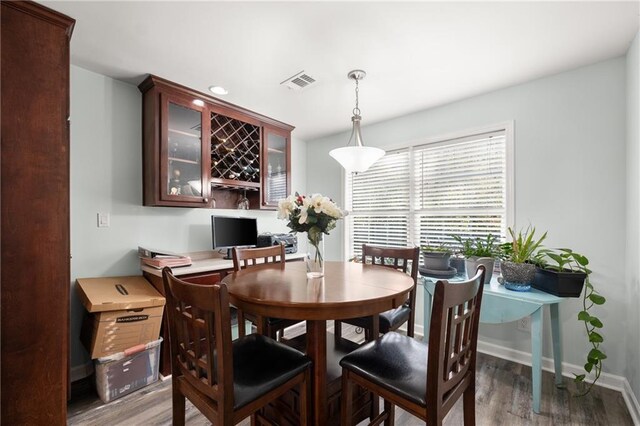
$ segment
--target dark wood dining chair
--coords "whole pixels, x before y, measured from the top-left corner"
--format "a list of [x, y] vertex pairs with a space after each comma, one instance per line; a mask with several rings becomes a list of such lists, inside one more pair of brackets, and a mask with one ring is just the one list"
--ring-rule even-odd
[[[386, 247], [363, 244], [362, 249], [362, 262], [389, 267], [410, 274], [414, 281], [414, 285], [406, 302], [398, 308], [379, 313], [379, 333], [385, 333], [396, 330], [407, 322], [407, 335], [413, 338], [415, 323], [415, 309], [416, 289], [419, 260], [419, 247], [408, 248]], [[335, 326], [335, 337], [338, 342], [342, 335], [342, 322], [363, 328], [365, 332], [365, 341], [375, 340], [379, 336], [373, 336], [371, 332], [372, 326], [372, 317], [360, 317], [333, 322]]]
[[387, 333], [377, 340], [366, 344], [347, 355], [339, 362], [342, 367], [342, 426], [350, 426], [352, 397], [352, 384], [356, 383], [374, 394], [374, 398], [380, 396], [385, 400], [383, 413], [372, 412], [371, 424], [393, 425], [396, 405], [431, 425], [441, 425], [444, 418], [458, 399], [463, 395], [464, 426], [475, 425], [476, 352], [479, 320], [485, 271], [484, 266], [480, 266], [472, 279], [457, 284], [442, 280], [436, 282], [428, 344], [394, 332]]
[[[285, 248], [283, 244], [268, 247], [252, 248], [233, 248], [232, 253], [235, 272], [248, 268], [257, 267], [262, 264], [269, 263], [279, 263], [284, 269], [285, 261]], [[266, 325], [265, 334], [277, 340], [278, 332], [281, 339], [284, 335], [285, 328], [301, 322], [296, 320], [288, 320], [276, 318], [264, 318]], [[245, 320], [248, 320], [254, 324], [261, 320], [261, 319], [249, 313], [245, 313], [238, 309], [239, 336], [244, 336], [246, 332], [244, 328]], [[258, 260], [263, 260], [259, 264]]]
[[224, 283], [205, 285], [188, 283], [175, 277], [169, 268], [163, 268], [163, 280], [167, 302], [171, 351], [173, 410], [173, 425], [185, 425], [185, 396], [215, 425], [233, 425], [252, 415], [252, 425], [259, 421], [266, 421], [257, 411], [295, 386], [299, 386], [300, 423], [306, 424], [308, 419], [308, 392], [311, 360], [299, 351], [277, 342], [267, 336], [252, 334], [232, 341], [228, 290]]

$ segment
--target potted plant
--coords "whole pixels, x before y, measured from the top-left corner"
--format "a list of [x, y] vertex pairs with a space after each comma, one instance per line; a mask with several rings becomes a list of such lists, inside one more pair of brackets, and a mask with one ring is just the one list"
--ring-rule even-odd
[[590, 391], [601, 375], [603, 360], [607, 358], [606, 354], [600, 350], [600, 346], [604, 339], [601, 331], [603, 324], [599, 318], [593, 315], [591, 310], [594, 305], [602, 305], [606, 302], [605, 298], [597, 292], [590, 281], [591, 270], [587, 267], [590, 262], [586, 256], [565, 248], [566, 249], [542, 249], [535, 258], [538, 266], [533, 286], [544, 291], [560, 296], [569, 297], [578, 297], [582, 292], [582, 309], [578, 314], [578, 320], [583, 322], [591, 347], [587, 355], [587, 361], [584, 366], [586, 373], [593, 373], [595, 378], [590, 382], [586, 382], [586, 374], [575, 375], [574, 381], [585, 385], [580, 395], [585, 395]]
[[465, 258], [465, 267], [467, 275], [470, 279], [474, 275], [478, 265], [484, 265], [486, 269], [485, 276], [485, 283], [489, 283], [491, 279], [495, 263], [495, 259], [499, 253], [498, 237], [491, 234], [489, 234], [484, 238], [477, 237], [464, 239], [459, 235], [450, 235], [459, 245], [459, 251]]
[[439, 245], [430, 244], [422, 245], [421, 249], [423, 256], [423, 263], [426, 270], [433, 271], [449, 271], [449, 260], [452, 252], [445, 242], [441, 242]]
[[535, 228], [529, 227], [524, 231], [520, 230], [517, 234], [509, 226], [508, 231], [513, 241], [505, 243], [501, 246], [501, 251], [502, 261], [500, 266], [502, 275], [500, 282], [504, 284], [507, 289], [515, 291], [529, 291], [536, 274], [536, 266], [534, 260], [535, 254], [542, 242], [547, 236], [546, 232], [538, 239], [535, 238]]
[[537, 266], [533, 287], [551, 294], [562, 297], [580, 297], [588, 273], [577, 267], [580, 265], [586, 266], [588, 260], [581, 255], [569, 249], [545, 249], [539, 251], [536, 257], [536, 262]]

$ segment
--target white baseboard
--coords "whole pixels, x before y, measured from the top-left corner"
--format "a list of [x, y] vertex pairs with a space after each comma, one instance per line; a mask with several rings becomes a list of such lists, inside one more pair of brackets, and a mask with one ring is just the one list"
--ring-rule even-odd
[[83, 379], [91, 375], [94, 371], [93, 361], [90, 361], [86, 363], [81, 365], [75, 366], [70, 368], [70, 381], [73, 382]]
[[633, 421], [634, 425], [639, 426], [640, 424], [640, 405], [628, 381], [625, 378], [624, 383], [624, 389], [622, 392], [623, 397], [628, 408]]
[[[489, 343], [478, 340], [478, 350], [479, 352], [505, 359], [525, 365], [531, 366], [531, 353], [520, 351]], [[624, 377], [602, 372], [598, 381], [598, 385], [603, 387], [608, 388], [622, 392], [624, 388]], [[563, 376], [573, 380], [576, 374], [585, 374], [583, 367], [565, 362], [562, 363]], [[542, 357], [542, 369], [545, 371], [554, 372], [553, 358]], [[589, 381], [589, 376], [585, 379]]]

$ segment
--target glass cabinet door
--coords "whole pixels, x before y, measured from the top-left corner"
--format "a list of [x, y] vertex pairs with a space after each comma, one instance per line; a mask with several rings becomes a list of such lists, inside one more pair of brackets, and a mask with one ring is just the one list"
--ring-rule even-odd
[[203, 163], [205, 146], [202, 141], [204, 112], [202, 108], [185, 100], [167, 96], [164, 105], [166, 111], [164, 145], [161, 153], [163, 185], [161, 192], [163, 199], [188, 203], [207, 203], [209, 198], [207, 171]]
[[265, 127], [264, 132], [263, 155], [263, 170], [267, 171], [263, 174], [262, 205], [269, 207], [276, 207], [279, 200], [288, 196], [290, 189], [290, 133], [277, 129]]

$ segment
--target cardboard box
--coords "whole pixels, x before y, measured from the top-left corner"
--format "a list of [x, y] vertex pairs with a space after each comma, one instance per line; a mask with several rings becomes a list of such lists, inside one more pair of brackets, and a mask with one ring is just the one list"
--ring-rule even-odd
[[126, 395], [158, 380], [159, 359], [160, 345], [162, 338], [161, 339], [106, 357], [100, 358], [95, 361], [96, 383], [96, 390], [102, 401], [106, 403]]
[[158, 339], [165, 302], [165, 298], [141, 275], [131, 277], [83, 278], [77, 279], [77, 285], [80, 297], [87, 311], [91, 313], [84, 321], [81, 336], [81, 340], [89, 352], [92, 359], [103, 357], [120, 352], [137, 345], [153, 341]]

